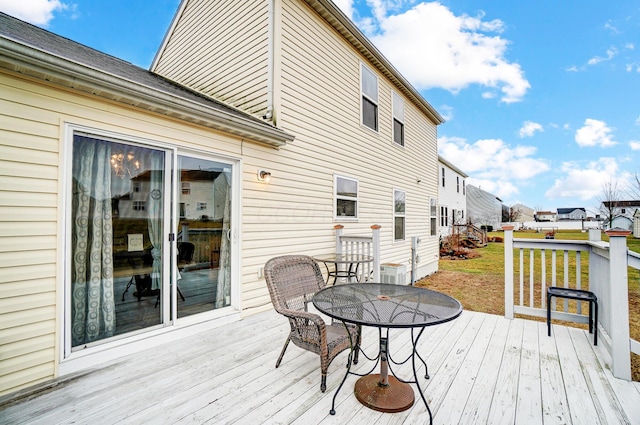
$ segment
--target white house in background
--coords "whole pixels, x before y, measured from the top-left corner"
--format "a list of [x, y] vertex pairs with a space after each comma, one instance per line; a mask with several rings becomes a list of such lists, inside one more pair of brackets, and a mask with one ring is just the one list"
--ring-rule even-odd
[[466, 223], [467, 216], [466, 193], [466, 178], [469, 176], [440, 155], [438, 157], [439, 164], [438, 191], [439, 213], [439, 232], [441, 236], [447, 236], [451, 234], [453, 225]]
[[613, 211], [612, 211], [614, 218], [611, 223], [605, 222], [603, 224], [603, 229], [619, 228], [627, 230], [634, 230], [634, 235], [635, 237], [634, 222], [634, 218], [640, 215], [640, 200], [628, 200], [624, 201], [606, 201], [601, 204], [600, 211], [609, 211], [613, 203]]
[[556, 216], [557, 216], [556, 212], [548, 211], [538, 211], [535, 215], [535, 221], [540, 222], [556, 222]]
[[516, 221], [522, 223], [527, 222], [534, 221], [535, 217], [535, 210], [523, 204], [519, 203], [512, 206], [510, 210], [519, 212], [519, 216]]
[[557, 216], [556, 221], [575, 221], [582, 220], [586, 219], [587, 215], [585, 208], [557, 208]]
[[466, 199], [468, 220], [466, 221], [478, 227], [486, 226], [494, 230], [501, 228], [503, 212], [503, 207], [502, 200], [496, 196], [475, 186], [467, 184], [466, 187]]

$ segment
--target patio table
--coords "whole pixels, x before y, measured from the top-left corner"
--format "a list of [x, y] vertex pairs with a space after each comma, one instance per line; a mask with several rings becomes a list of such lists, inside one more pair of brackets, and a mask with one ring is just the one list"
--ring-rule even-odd
[[[418, 342], [425, 328], [450, 321], [458, 317], [462, 311], [462, 306], [456, 299], [436, 291], [418, 287], [377, 283], [356, 283], [348, 285], [339, 285], [327, 287], [316, 293], [312, 300], [315, 307], [323, 314], [346, 323], [379, 328], [379, 348], [377, 356], [373, 359], [376, 363], [369, 373], [363, 375], [351, 371], [354, 343], [348, 360], [347, 371], [342, 381], [334, 394], [330, 414], [335, 414], [335, 399], [350, 374], [361, 376], [356, 383], [354, 391], [357, 399], [366, 406], [375, 410], [386, 412], [399, 412], [409, 409], [414, 403], [414, 392], [410, 384], [415, 384], [432, 421], [432, 413], [421, 388], [417, 375], [416, 356], [425, 367], [425, 378], [429, 379], [427, 364], [417, 351]], [[389, 331], [393, 328], [411, 328], [412, 352], [404, 361], [396, 361], [391, 357], [389, 343]], [[397, 377], [393, 371], [392, 364], [401, 365], [410, 359], [413, 371], [413, 380], [404, 380]], [[380, 374], [372, 374], [378, 364], [380, 365]], [[413, 333], [418, 329], [417, 336]]]
[[[327, 270], [327, 285], [332, 276], [334, 286], [338, 278], [345, 278], [349, 282], [359, 282], [358, 270], [361, 264], [369, 263], [373, 263], [373, 257], [360, 254], [333, 254], [329, 255], [312, 257], [315, 261], [324, 263]], [[334, 265], [333, 271], [329, 268], [330, 263]]]

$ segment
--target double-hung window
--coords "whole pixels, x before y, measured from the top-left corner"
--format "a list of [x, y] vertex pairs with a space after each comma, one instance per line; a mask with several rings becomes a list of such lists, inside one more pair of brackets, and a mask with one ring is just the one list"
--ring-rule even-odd
[[437, 233], [437, 206], [436, 199], [434, 198], [430, 198], [430, 235], [434, 237]]
[[335, 176], [334, 184], [335, 196], [335, 215], [336, 219], [357, 219], [358, 203], [358, 181], [354, 179], [340, 176]]
[[445, 182], [446, 172], [444, 167], [442, 167], [441, 170], [442, 186], [443, 187], [445, 187]]
[[361, 92], [362, 124], [377, 132], [378, 130], [378, 80], [374, 72], [363, 64], [361, 64]]
[[406, 200], [406, 195], [404, 191], [398, 190], [394, 190], [394, 240], [405, 240], [405, 222]]
[[401, 96], [394, 91], [392, 98], [393, 103], [392, 107], [393, 111], [393, 138], [394, 142], [401, 146], [404, 146], [404, 101]]

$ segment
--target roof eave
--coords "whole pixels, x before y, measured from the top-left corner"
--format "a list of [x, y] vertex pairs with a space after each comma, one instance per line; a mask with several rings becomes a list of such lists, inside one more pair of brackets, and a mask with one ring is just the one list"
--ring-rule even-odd
[[280, 130], [255, 121], [250, 117], [245, 118], [199, 103], [93, 68], [63, 58], [4, 37], [0, 37], [0, 67], [52, 83], [146, 110], [207, 127], [268, 145], [275, 148], [281, 147], [294, 140], [294, 136]]

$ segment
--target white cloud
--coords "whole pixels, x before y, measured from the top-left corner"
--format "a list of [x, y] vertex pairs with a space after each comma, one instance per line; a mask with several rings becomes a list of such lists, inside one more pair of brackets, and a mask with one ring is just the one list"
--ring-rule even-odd
[[601, 147], [610, 147], [618, 144], [613, 140], [611, 135], [612, 129], [603, 121], [592, 119], [586, 119], [583, 127], [577, 130], [575, 134], [575, 140], [578, 145], [582, 147], [600, 146]]
[[453, 118], [453, 107], [452, 107], [448, 105], [443, 105], [438, 108], [438, 111], [441, 115], [445, 121], [451, 121]]
[[[436, 87], [443, 88], [455, 93], [473, 84], [477, 84], [490, 89], [482, 95], [487, 98], [487, 92], [500, 92], [501, 101], [508, 103], [520, 101], [530, 87], [519, 64], [511, 62], [505, 57], [509, 41], [500, 36], [505, 24], [499, 20], [484, 21], [482, 15], [474, 17], [466, 15], [456, 16], [446, 7], [437, 2], [421, 3], [408, 10], [395, 14], [391, 12], [404, 2], [386, 2], [382, 0], [371, 0], [367, 2], [372, 9], [374, 22], [365, 19], [357, 20], [358, 24], [373, 42], [416, 88], [421, 89]], [[375, 31], [370, 27], [372, 23], [378, 24]]]
[[596, 56], [588, 60], [587, 64], [590, 65], [595, 65], [601, 62], [610, 60], [614, 58], [618, 53], [618, 50], [614, 47], [610, 47], [606, 52], [606, 57]]
[[596, 198], [601, 194], [603, 185], [607, 182], [612, 180], [621, 182], [630, 181], [632, 176], [626, 172], [619, 173], [618, 166], [615, 159], [605, 157], [583, 164], [576, 162], [565, 162], [562, 166], [563, 177], [556, 179], [554, 185], [544, 194], [548, 199], [569, 198], [578, 198], [584, 201]]
[[12, 0], [0, 0], [0, 10], [3, 12], [25, 21], [36, 25], [47, 26], [53, 18], [54, 12], [68, 9], [70, 6], [58, 0], [24, 0], [20, 1]]
[[629, 145], [632, 150], [636, 151], [640, 150], [640, 141], [633, 140], [628, 142]]
[[610, 31], [614, 34], [618, 34], [620, 31], [612, 24], [611, 20], [610, 20], [605, 23], [604, 28]]
[[504, 200], [519, 193], [518, 185], [528, 185], [533, 177], [549, 170], [548, 164], [543, 160], [532, 157], [538, 150], [532, 146], [519, 146], [513, 147], [508, 145], [499, 139], [489, 139], [479, 140], [472, 144], [467, 143], [466, 139], [454, 137], [443, 137], [438, 139], [439, 153], [445, 158], [469, 175], [470, 184], [478, 185]]
[[353, 0], [333, 0], [333, 1], [338, 8], [348, 17], [353, 21], [354, 15]]
[[544, 130], [541, 124], [535, 122], [529, 121], [525, 121], [522, 127], [519, 131], [519, 137], [521, 138], [528, 137], [532, 137], [536, 131], [540, 131], [540, 132], [544, 131]]
[[639, 115], [637, 119], [636, 117], [635, 123], [636, 125], [640, 125], [640, 117]]
[[625, 48], [629, 50], [633, 50], [635, 49], [635, 45], [632, 43], [629, 42], [625, 44]]

